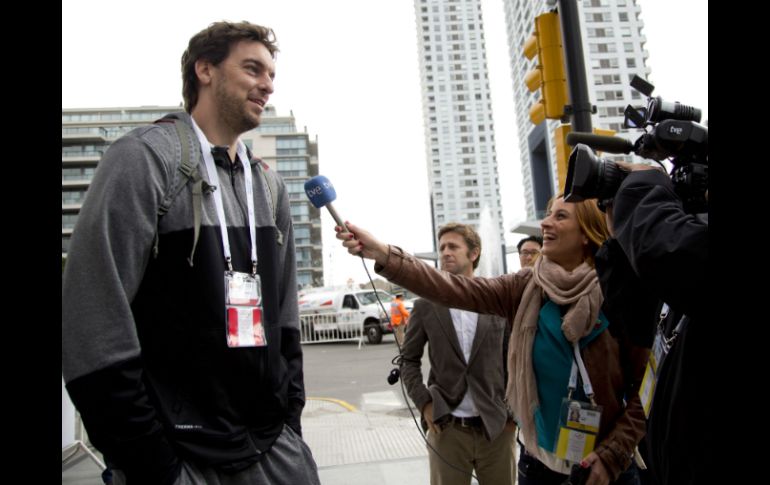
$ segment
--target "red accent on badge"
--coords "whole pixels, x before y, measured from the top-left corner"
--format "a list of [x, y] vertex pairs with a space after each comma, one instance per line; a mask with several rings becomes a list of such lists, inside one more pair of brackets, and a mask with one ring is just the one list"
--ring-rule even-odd
[[237, 346], [238, 338], [238, 312], [236, 308], [227, 308], [228, 332], [228, 341], [230, 342], [230, 346]]

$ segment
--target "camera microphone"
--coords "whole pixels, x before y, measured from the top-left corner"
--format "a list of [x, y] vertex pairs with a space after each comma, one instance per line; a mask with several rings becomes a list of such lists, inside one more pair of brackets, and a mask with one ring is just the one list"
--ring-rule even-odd
[[566, 141], [570, 146], [575, 146], [580, 143], [587, 145], [596, 150], [611, 153], [631, 153], [634, 149], [634, 145], [629, 141], [624, 138], [598, 135], [590, 133], [571, 132], [567, 134]]
[[318, 175], [306, 181], [304, 187], [307, 196], [315, 207], [319, 209], [325, 206], [339, 227], [342, 227], [345, 232], [349, 231], [331, 203], [336, 199], [336, 192], [333, 185], [326, 176]]

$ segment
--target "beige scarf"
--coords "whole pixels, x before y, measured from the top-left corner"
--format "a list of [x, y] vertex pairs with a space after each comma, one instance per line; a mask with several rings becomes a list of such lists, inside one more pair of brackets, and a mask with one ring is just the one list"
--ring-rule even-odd
[[520, 304], [515, 313], [509, 346], [508, 359], [509, 376], [507, 385], [506, 398], [523, 433], [523, 438], [528, 447], [527, 451], [538, 457], [536, 430], [533, 414], [539, 405], [532, 352], [542, 301], [543, 292], [558, 305], [569, 305], [561, 326], [564, 335], [571, 342], [576, 342], [591, 332], [597, 319], [603, 299], [595, 270], [584, 262], [570, 273], [544, 256], [540, 256], [535, 263], [532, 277], [525, 287]]

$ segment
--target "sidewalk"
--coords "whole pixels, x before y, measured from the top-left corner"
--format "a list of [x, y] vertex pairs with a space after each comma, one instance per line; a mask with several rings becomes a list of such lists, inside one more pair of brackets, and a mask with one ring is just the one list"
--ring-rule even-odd
[[303, 436], [311, 449], [319, 469], [320, 482], [325, 485], [348, 485], [365, 483], [373, 485], [405, 485], [429, 483], [429, 470], [426, 446], [402, 399], [393, 391], [365, 394], [363, 410], [352, 410], [338, 403], [317, 399], [308, 399], [302, 418]]
[[[302, 415], [303, 436], [310, 447], [319, 469], [319, 476], [323, 485], [356, 485], [364, 483], [368, 485], [421, 485], [429, 483], [429, 471], [426, 447], [400, 395], [393, 391], [364, 394], [363, 410], [359, 410], [339, 401], [309, 398]], [[94, 461], [81, 452], [77, 459], [68, 462], [62, 469], [62, 484], [82, 485], [98, 485], [102, 483], [100, 476], [101, 471]]]

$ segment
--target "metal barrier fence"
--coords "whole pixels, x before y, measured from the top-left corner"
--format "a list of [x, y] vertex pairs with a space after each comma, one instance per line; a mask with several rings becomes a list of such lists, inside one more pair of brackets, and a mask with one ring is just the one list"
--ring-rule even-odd
[[[301, 344], [322, 343], [342, 341], [359, 341], [359, 348], [363, 342], [364, 334], [363, 322], [350, 319], [344, 314], [340, 319], [337, 313], [320, 313], [318, 314], [312, 314], [300, 315]], [[351, 313], [351, 317], [355, 316]]]

